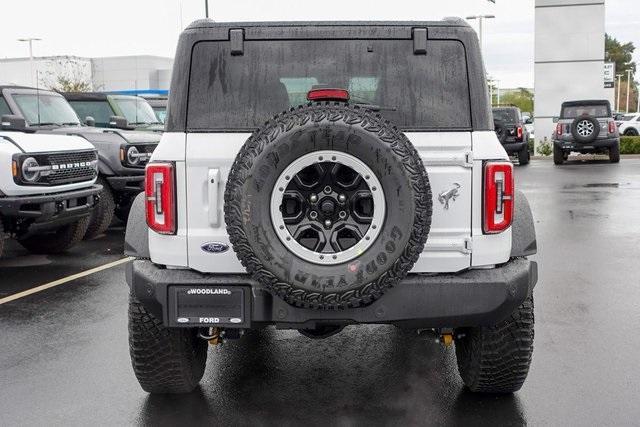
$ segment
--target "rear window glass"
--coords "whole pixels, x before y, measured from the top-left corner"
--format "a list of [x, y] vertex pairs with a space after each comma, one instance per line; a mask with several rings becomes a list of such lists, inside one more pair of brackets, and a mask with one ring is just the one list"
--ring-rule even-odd
[[584, 104], [586, 105], [569, 106], [565, 106], [562, 111], [561, 118], [572, 119], [585, 115], [588, 115], [596, 117], [612, 117], [609, 106], [605, 104]]
[[110, 119], [114, 114], [112, 109], [107, 100], [103, 101], [69, 101], [70, 104], [76, 112], [82, 121], [86, 123], [86, 119], [89, 115], [94, 119], [97, 126], [101, 127], [105, 127], [109, 125]]
[[520, 119], [518, 111], [514, 109], [494, 109], [493, 111], [494, 119], [509, 123], [517, 123]]
[[188, 106], [187, 129], [192, 130], [215, 130], [254, 129], [275, 114], [291, 107], [306, 103], [306, 93], [315, 86], [349, 89], [352, 103], [367, 103], [383, 107], [382, 114], [403, 129], [467, 129], [471, 127], [469, 88], [464, 47], [460, 42], [448, 40], [428, 41], [427, 55], [413, 55], [413, 40], [290, 40], [280, 41], [244, 41], [244, 55], [231, 56], [228, 42], [200, 42], [193, 48]]

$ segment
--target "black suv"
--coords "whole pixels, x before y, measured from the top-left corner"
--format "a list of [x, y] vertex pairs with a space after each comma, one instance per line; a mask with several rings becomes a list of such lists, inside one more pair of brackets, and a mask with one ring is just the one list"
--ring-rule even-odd
[[567, 160], [571, 152], [602, 154], [608, 154], [611, 163], [618, 163], [620, 159], [620, 138], [618, 128], [613, 117], [609, 100], [584, 100], [580, 101], [563, 102], [561, 109], [561, 116], [553, 120], [557, 123], [553, 136], [553, 147], [554, 164], [560, 165]]
[[517, 156], [520, 165], [525, 165], [529, 163], [530, 159], [530, 154], [528, 148], [529, 134], [524, 124], [519, 107], [509, 106], [507, 107], [499, 107], [493, 108], [494, 124], [497, 137], [509, 156]]

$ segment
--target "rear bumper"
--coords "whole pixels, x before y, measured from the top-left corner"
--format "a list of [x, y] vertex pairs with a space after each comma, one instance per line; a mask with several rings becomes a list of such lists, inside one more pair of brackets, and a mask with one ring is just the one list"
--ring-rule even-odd
[[170, 270], [159, 267], [148, 260], [134, 260], [126, 266], [126, 277], [132, 293], [156, 318], [161, 318], [166, 326], [183, 327], [169, 317], [168, 297], [170, 286], [181, 285], [204, 287], [243, 287], [247, 296], [246, 308], [247, 318], [241, 325], [229, 325], [224, 327], [258, 327], [271, 324], [284, 328], [312, 328], [324, 324], [339, 325], [376, 323], [421, 328], [454, 327], [492, 325], [509, 316], [530, 294], [537, 281], [537, 263], [520, 257], [493, 269], [471, 270], [456, 274], [423, 275], [412, 274], [374, 303], [365, 307], [328, 311], [297, 308], [270, 294], [247, 275], [208, 275], [189, 270]]
[[113, 191], [115, 192], [138, 193], [144, 190], [144, 175], [135, 175], [131, 176], [111, 176], [105, 177], [110, 186]]
[[613, 137], [614, 138], [598, 139], [592, 142], [583, 144], [573, 141], [558, 140], [554, 140], [554, 144], [555, 146], [564, 150], [569, 150], [573, 151], [586, 152], [603, 148], [609, 148], [619, 144], [619, 138]]
[[103, 188], [96, 184], [88, 188], [66, 192], [41, 195], [0, 198], [0, 215], [10, 219], [33, 219], [29, 226], [29, 232], [44, 230], [57, 227], [74, 221], [89, 214], [97, 200], [97, 196]]
[[516, 153], [521, 151], [523, 148], [527, 146], [527, 142], [522, 141], [524, 142], [504, 142], [503, 147], [508, 154]]

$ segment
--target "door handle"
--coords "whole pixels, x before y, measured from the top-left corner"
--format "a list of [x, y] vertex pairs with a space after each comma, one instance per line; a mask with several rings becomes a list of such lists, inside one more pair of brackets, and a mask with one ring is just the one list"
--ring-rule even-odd
[[217, 168], [213, 169], [209, 169], [208, 174], [208, 197], [209, 209], [208, 216], [210, 225], [214, 227], [219, 227], [220, 217], [218, 205], [219, 188], [220, 182], [220, 170]]

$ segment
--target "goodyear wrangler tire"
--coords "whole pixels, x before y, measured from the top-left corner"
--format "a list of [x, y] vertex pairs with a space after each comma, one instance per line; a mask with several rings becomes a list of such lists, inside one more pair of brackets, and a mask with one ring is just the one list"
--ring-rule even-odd
[[334, 309], [366, 305], [375, 300], [404, 277], [416, 262], [425, 245], [431, 222], [432, 206], [431, 191], [426, 171], [418, 153], [403, 133], [379, 115], [360, 107], [334, 102], [326, 102], [301, 106], [276, 116], [255, 132], [244, 145], [235, 159], [225, 190], [225, 219], [230, 240], [239, 259], [253, 277], [274, 294], [295, 306], [318, 309]]

